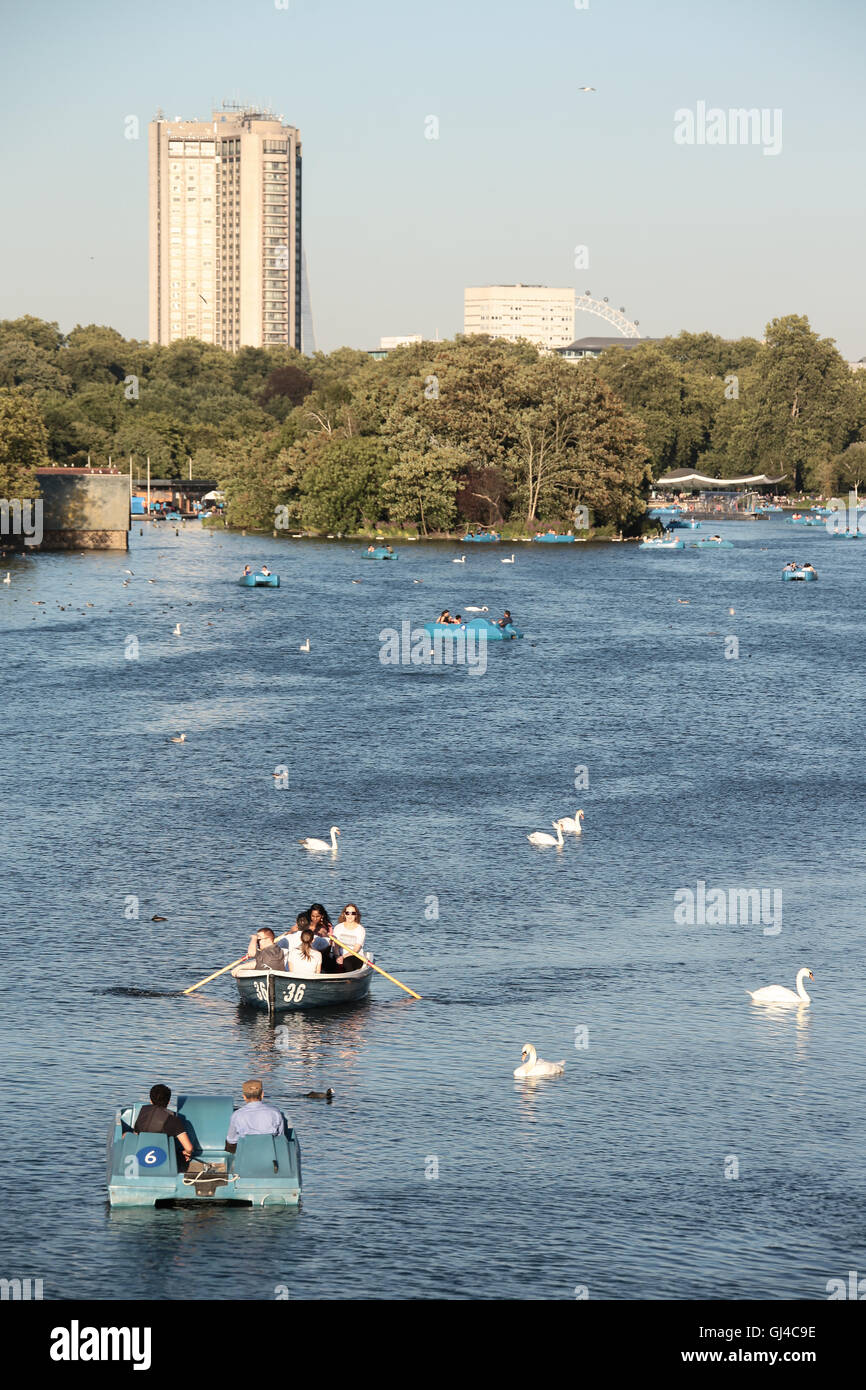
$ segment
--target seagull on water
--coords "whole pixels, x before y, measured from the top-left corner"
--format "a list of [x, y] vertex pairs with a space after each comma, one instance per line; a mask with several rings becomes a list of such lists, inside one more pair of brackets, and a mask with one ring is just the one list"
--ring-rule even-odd
[[186, 739], [186, 733], [184, 732], [176, 736], [171, 737], [171, 743], [180, 744], [185, 743]]

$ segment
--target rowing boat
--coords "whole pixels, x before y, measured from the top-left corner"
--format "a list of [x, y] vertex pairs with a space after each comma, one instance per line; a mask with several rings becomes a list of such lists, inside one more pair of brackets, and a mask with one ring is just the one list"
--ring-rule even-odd
[[308, 977], [277, 971], [239, 970], [235, 975], [241, 1002], [266, 1012], [304, 1011], [316, 1008], [339, 1006], [358, 1002], [368, 996], [373, 973], [372, 967], [366, 962], [360, 969], [346, 974], [324, 974]]

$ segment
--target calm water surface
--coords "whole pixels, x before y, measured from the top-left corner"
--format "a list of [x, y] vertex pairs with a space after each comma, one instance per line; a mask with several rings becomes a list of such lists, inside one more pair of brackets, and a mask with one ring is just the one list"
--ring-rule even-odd
[[[5, 1277], [43, 1277], [46, 1297], [271, 1299], [281, 1283], [296, 1297], [569, 1299], [584, 1284], [593, 1298], [824, 1298], [828, 1279], [866, 1270], [863, 864], [864, 710], [862, 597], [866, 547], [775, 522], [723, 526], [736, 551], [642, 554], [632, 545], [553, 547], [486, 547], [402, 544], [397, 564], [366, 563], [358, 546], [134, 529], [130, 553], [8, 559], [13, 583], [0, 589], [4, 726], [2, 868], [5, 921], [2, 1028], [6, 1136], [2, 1148]], [[233, 1092], [251, 1075], [287, 1110], [301, 1137], [306, 1188], [299, 1213], [221, 1208], [110, 1212], [105, 1188], [104, 1136], [114, 1108], [164, 1079], [177, 1091]], [[378, 962], [425, 996], [418, 1004], [379, 978], [368, 1004], [353, 1011], [289, 1016], [282, 1050], [266, 1017], [240, 1010], [229, 976], [185, 999], [180, 990], [243, 952], [251, 927], [281, 928], [317, 898], [334, 914], [350, 898], [359, 901]], [[379, 631], [472, 604], [511, 608], [527, 640], [489, 649], [487, 673], [381, 665]], [[676, 925], [673, 894], [697, 884], [782, 891], [783, 927]], [[759, 1010], [744, 992], [775, 981], [791, 986], [801, 964], [815, 971], [812, 1009]], [[524, 836], [583, 807], [584, 835], [561, 850], [533, 850]], [[521, 1085], [511, 1077], [524, 1041], [567, 1068], [555, 1081]], [[280, 571], [281, 590], [242, 590], [234, 582], [245, 560]], [[339, 857], [310, 858], [296, 839], [341, 827]], [[819, 584], [781, 584], [780, 566], [791, 557], [817, 564]], [[330, 1084], [337, 1097], [329, 1107], [299, 1097]], [[589, 788], [573, 790], [576, 766], [588, 768]], [[139, 920], [124, 919], [128, 897], [140, 899]], [[273, 786], [277, 766], [289, 768], [289, 788]], [[726, 637], [739, 638], [739, 658], [725, 659]]]

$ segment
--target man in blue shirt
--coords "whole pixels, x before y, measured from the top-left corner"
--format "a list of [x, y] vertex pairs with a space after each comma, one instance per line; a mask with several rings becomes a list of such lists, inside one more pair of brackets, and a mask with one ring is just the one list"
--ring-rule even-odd
[[233, 1113], [229, 1126], [226, 1146], [227, 1152], [235, 1153], [238, 1139], [244, 1135], [259, 1134], [281, 1135], [285, 1133], [284, 1119], [280, 1111], [273, 1106], [263, 1101], [263, 1085], [261, 1080], [248, 1080], [243, 1086], [244, 1105]]

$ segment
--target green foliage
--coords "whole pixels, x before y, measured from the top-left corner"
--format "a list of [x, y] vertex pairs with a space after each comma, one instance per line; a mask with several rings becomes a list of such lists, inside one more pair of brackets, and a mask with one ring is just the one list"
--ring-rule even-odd
[[37, 407], [22, 391], [2, 388], [0, 392], [0, 498], [7, 500], [33, 498], [39, 490], [34, 469], [47, 465], [47, 434]]

